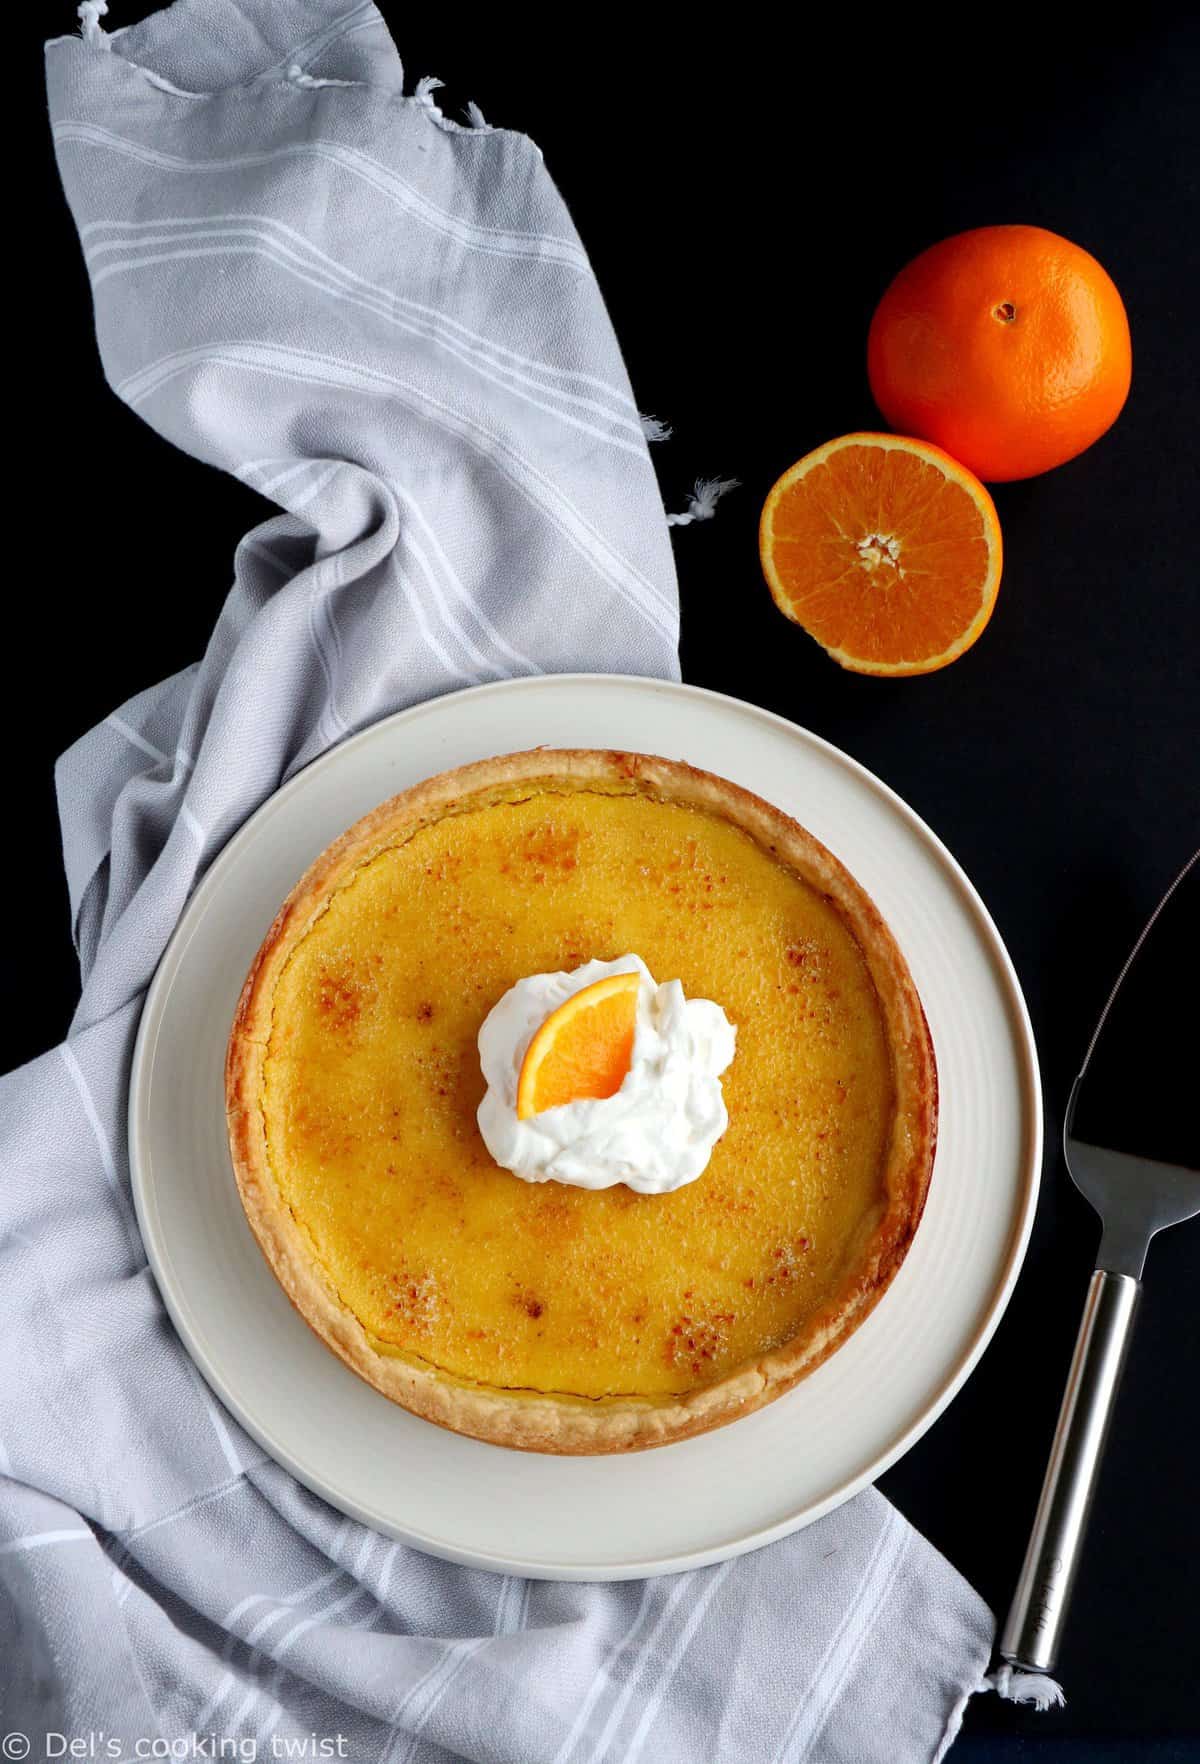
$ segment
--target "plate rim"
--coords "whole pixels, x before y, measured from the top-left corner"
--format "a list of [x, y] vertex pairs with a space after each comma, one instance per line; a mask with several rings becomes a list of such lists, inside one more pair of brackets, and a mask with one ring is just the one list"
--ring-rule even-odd
[[[872, 1485], [929, 1431], [973, 1374], [1007, 1309], [1028, 1250], [1043, 1175], [1044, 1103], [1036, 1042], [1024, 994], [1010, 954], [984, 902], [953, 854], [923, 818], [883, 779], [832, 742], [775, 711], [711, 688], [634, 674], [571, 672], [512, 677], [438, 695], [380, 718], [319, 754], [267, 797], [228, 838], [195, 885], [157, 963], [142, 1004], [131, 1063], [127, 1109], [127, 1131], [132, 1201], [156, 1288], [182, 1346], [211, 1392], [266, 1454], [314, 1495], [360, 1523], [436, 1558], [487, 1571], [573, 1582], [610, 1582], [693, 1570], [756, 1550], [807, 1527]], [[822, 751], [881, 797], [946, 866], [1002, 979], [1024, 1091], [1023, 1175], [1021, 1203], [1000, 1276], [988, 1297], [969, 1345], [917, 1417], [861, 1470], [822, 1498], [772, 1523], [694, 1550], [612, 1564], [548, 1562], [475, 1549], [399, 1524], [304, 1464], [232, 1394], [172, 1287], [173, 1263], [160, 1229], [149, 1154], [143, 1150], [149, 1074], [171, 984], [191, 938], [237, 849], [319, 770], [328, 768], [393, 725], [413, 723], [445, 705], [565, 685], [620, 687], [711, 705], [761, 721], [776, 731]]]

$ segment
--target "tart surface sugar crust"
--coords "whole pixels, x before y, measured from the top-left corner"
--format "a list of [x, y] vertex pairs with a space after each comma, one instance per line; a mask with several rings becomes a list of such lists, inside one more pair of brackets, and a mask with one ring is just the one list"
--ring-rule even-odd
[[[320, 856], [283, 906], [248, 975], [229, 1044], [226, 1085], [231, 1152], [244, 1209], [269, 1264], [297, 1308], [329, 1348], [390, 1399], [434, 1422], [498, 1443], [548, 1451], [599, 1452], [662, 1444], [735, 1419], [793, 1386], [856, 1328], [894, 1277], [920, 1218], [933, 1162], [937, 1075], [921, 1005], [897, 945], [868, 897], [827, 850], [782, 812], [717, 776], [650, 756], [581, 750], [514, 754], [445, 773], [381, 805]], [[491, 1007], [519, 980], [631, 952], [690, 996], [717, 1001], [736, 1028], [737, 1052], [722, 1079], [729, 1122], [701, 1176], [667, 1194], [525, 1182], [491, 1160], [475, 1119], [485, 1089], [476, 1040]]]

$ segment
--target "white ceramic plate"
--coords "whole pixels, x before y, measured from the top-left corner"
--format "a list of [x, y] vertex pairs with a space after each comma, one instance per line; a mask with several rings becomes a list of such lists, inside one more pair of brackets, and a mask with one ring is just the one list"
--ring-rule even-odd
[[[1041, 1164], [1041, 1104], [1035, 1049], [1019, 984], [993, 924], [959, 867], [921, 821], [873, 775], [819, 739], [765, 711], [707, 691], [632, 678], [578, 676], [519, 680], [447, 696], [391, 718], [329, 752], [268, 801], [221, 854], [191, 900], [148, 993], [134, 1063], [129, 1114], [133, 1191], [143, 1235], [164, 1299], [187, 1348], [218, 1397], [272, 1456], [338, 1509], [434, 1554], [486, 1568], [553, 1578], [612, 1579], [693, 1568], [759, 1546], [813, 1521], [879, 1476], [931, 1425], [976, 1364], [1006, 1305], [1027, 1244]], [[538, 745], [628, 748], [686, 760], [729, 777], [789, 811], [837, 854], [876, 900], [906, 954], [930, 1021], [939, 1067], [942, 1108], [936, 1165], [925, 1215], [903, 1267], [874, 1313], [827, 1363], [784, 1398], [728, 1427], [690, 1441], [627, 1456], [571, 1459], [519, 1453], [459, 1437], [406, 1414], [359, 1380], [312, 1335], [271, 1276], [242, 1215], [226, 1145], [221, 1078], [225, 1045], [242, 979], [280, 902], [316, 854], [362, 814], [397, 791], [453, 765]]]

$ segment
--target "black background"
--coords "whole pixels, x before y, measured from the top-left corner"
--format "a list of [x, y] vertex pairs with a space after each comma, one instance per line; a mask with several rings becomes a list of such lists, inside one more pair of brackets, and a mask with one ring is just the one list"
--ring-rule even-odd
[[[676, 438], [655, 452], [668, 506], [680, 507], [696, 474], [741, 477], [713, 524], [677, 533], [685, 678], [766, 705], [840, 745], [897, 789], [946, 841], [982, 893], [1016, 962], [1039, 1039], [1047, 1108], [1046, 1178], [1030, 1254], [1013, 1302], [977, 1373], [938, 1424], [881, 1486], [1002, 1613], [1020, 1560], [1098, 1233], [1069, 1184], [1056, 1149], [1064, 1100], [1099, 1008], [1133, 938], [1200, 836], [1200, 476], [1198, 469], [1200, 30], [1166, 14], [990, 10], [950, 23], [913, 8], [891, 23], [729, 9], [710, 25], [678, 7], [533, 18], [516, 11], [386, 6], [410, 77], [439, 73], [446, 108], [476, 98], [490, 121], [531, 133], [568, 201], [609, 303], [641, 407], [672, 421]], [[867, 322], [889, 277], [921, 247], [963, 227], [1007, 221], [1042, 223], [1096, 253], [1124, 292], [1134, 339], [1134, 390], [1116, 429], [1080, 460], [1034, 481], [997, 488], [1007, 559], [997, 612], [979, 645], [953, 668], [926, 678], [887, 683], [845, 675], [774, 611], [756, 565], [756, 516], [768, 486], [790, 461], [835, 433], [878, 425], [863, 370]], [[198, 657], [228, 585], [234, 541], [268, 510], [248, 489], [172, 452], [105, 390], [94, 350], [89, 291], [40, 112], [40, 29], [69, 30], [72, 9], [53, 4], [6, 51], [6, 91], [32, 95], [28, 133], [9, 132], [8, 194], [24, 209], [17, 306], [7, 334], [8, 423], [20, 464], [8, 512], [7, 817], [21, 861], [2, 868], [23, 936], [3, 941], [3, 1065], [16, 1064], [62, 1038], [77, 991], [52, 792], [54, 756], [127, 696]], [[1197, 1284], [1200, 1232], [1186, 1225], [1158, 1243], [1061, 1668], [1069, 1706], [1046, 1716], [975, 1698], [955, 1760], [1181, 1760], [1200, 1757]], [[1178, 1030], [1196, 1037], [1195, 995], [1180, 987]], [[113, 5], [113, 27], [146, 11]]]

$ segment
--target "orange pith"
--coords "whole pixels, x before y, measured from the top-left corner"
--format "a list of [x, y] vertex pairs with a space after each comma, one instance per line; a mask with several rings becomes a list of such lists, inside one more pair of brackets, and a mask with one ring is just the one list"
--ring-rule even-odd
[[517, 1116], [524, 1120], [551, 1108], [579, 1100], [608, 1098], [618, 1090], [630, 1068], [635, 1034], [640, 975], [635, 972], [611, 975], [577, 992], [548, 1016], [536, 1032], [526, 1052], [518, 1081]]
[[781, 611], [808, 631], [842, 667], [881, 676], [927, 673], [950, 664], [976, 641], [992, 614], [1001, 574], [1001, 531], [990, 496], [972, 474], [936, 447], [906, 437], [860, 433], [839, 437], [805, 456], [780, 478], [767, 497], [760, 524], [760, 554], [766, 580]]

